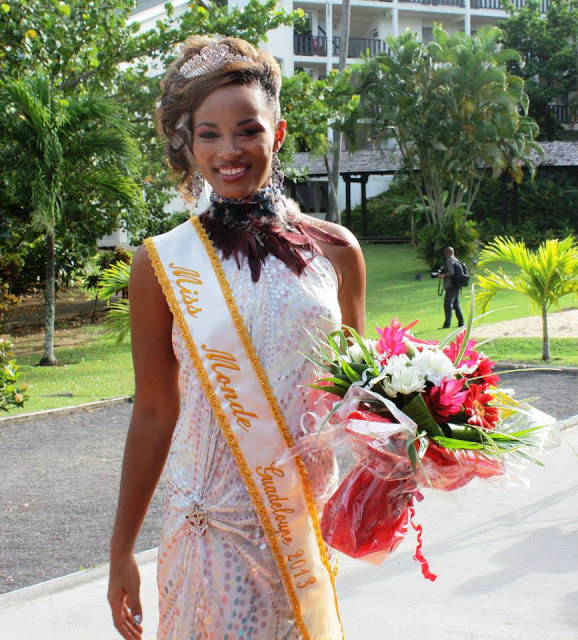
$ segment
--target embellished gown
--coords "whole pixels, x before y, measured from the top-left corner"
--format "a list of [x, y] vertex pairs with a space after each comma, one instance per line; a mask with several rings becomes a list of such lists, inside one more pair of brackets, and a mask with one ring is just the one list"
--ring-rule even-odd
[[[181, 406], [165, 470], [166, 492], [158, 566], [160, 609], [158, 640], [231, 640], [235, 639], [296, 640], [300, 638], [276, 565], [254, 507], [217, 422], [202, 390], [179, 328], [173, 324], [173, 346], [180, 365], [179, 379]], [[305, 386], [313, 381], [317, 371], [301, 354], [312, 350], [306, 330], [330, 331], [341, 318], [337, 297], [337, 277], [328, 259], [318, 254], [299, 278], [280, 260], [270, 254], [265, 260], [260, 279], [253, 283], [246, 259], [242, 258], [240, 270], [233, 258], [224, 260], [220, 254], [223, 268], [243, 319], [287, 423], [295, 439], [302, 435], [301, 416], [313, 407]], [[314, 492], [320, 496], [334, 479], [334, 461], [332, 456], [304, 458]], [[191, 521], [191, 511], [198, 516]]]

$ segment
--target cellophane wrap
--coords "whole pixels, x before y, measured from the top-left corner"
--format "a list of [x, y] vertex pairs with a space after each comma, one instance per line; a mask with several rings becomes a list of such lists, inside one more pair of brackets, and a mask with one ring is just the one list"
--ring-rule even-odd
[[[487, 455], [473, 450], [449, 450], [425, 438], [416, 438], [417, 425], [391, 401], [366, 389], [353, 385], [342, 400], [329, 394], [321, 395], [318, 402], [319, 413], [307, 413], [303, 418], [304, 429], [308, 432], [291, 451], [291, 455], [301, 455], [311, 452], [332, 450], [339, 460], [340, 475], [336, 490], [324, 498], [322, 504], [321, 531], [327, 544], [351, 557], [377, 564], [383, 561], [400, 543], [407, 533], [414, 502], [422, 499], [421, 488], [429, 488], [444, 491], [452, 491], [464, 486], [474, 478], [504, 478], [510, 474], [510, 459], [507, 467], [503, 457]], [[530, 423], [554, 422], [550, 416], [530, 407], [520, 419], [519, 407], [511, 417], [513, 431], [521, 419], [526, 426]], [[338, 406], [329, 419], [318, 417], [327, 414], [332, 405]], [[315, 421], [317, 429], [305, 428], [305, 421]], [[417, 452], [412, 465], [411, 447]], [[542, 430], [539, 437], [544, 439], [546, 432]], [[428, 564], [418, 557], [423, 566]]]

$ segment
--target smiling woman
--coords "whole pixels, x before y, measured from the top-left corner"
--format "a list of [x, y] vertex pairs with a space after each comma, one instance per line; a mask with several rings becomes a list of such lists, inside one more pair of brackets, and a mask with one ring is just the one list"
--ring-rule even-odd
[[182, 55], [164, 82], [157, 122], [168, 142], [167, 156], [187, 200], [193, 204], [206, 180], [213, 190], [208, 210], [164, 235], [147, 240], [134, 257], [130, 283], [131, 327], [136, 389], [133, 413], [126, 446], [117, 514], [111, 545], [110, 603], [116, 628], [126, 640], [142, 638], [139, 574], [133, 557], [134, 542], [166, 460], [167, 492], [159, 550], [160, 640], [245, 638], [287, 640], [344, 637], [337, 609], [332, 561], [321, 538], [316, 497], [325, 494], [334, 472], [334, 457], [323, 454], [276, 463], [303, 433], [299, 420], [315, 403], [306, 389], [318, 372], [299, 355], [311, 350], [310, 332], [331, 330], [342, 320], [362, 332], [365, 312], [365, 267], [359, 246], [348, 230], [304, 216], [282, 193], [282, 176], [276, 154], [285, 139], [286, 125], [279, 112], [280, 70], [273, 57], [241, 40], [188, 39]]
[[267, 186], [271, 167], [271, 148], [276, 154], [285, 139], [286, 120], [273, 121], [273, 114], [263, 91], [245, 86], [232, 85], [216, 90], [206, 98], [194, 115], [193, 130], [193, 152], [198, 170], [209, 182], [215, 191], [225, 198], [242, 198], [248, 193], [254, 193]]

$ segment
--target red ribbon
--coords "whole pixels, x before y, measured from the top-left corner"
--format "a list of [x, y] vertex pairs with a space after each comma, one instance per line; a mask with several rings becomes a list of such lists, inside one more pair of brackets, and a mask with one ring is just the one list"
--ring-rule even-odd
[[422, 552], [422, 535], [423, 529], [422, 525], [414, 523], [415, 510], [412, 503], [409, 505], [410, 517], [410, 521], [412, 528], [417, 532], [417, 544], [415, 554], [412, 558], [419, 562], [421, 566], [422, 574], [425, 578], [433, 582], [437, 579], [438, 576], [430, 571], [429, 564]]

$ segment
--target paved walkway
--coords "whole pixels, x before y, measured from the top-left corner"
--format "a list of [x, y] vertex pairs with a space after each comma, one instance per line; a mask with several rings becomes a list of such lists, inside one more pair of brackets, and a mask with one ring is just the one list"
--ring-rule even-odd
[[[518, 487], [488, 492], [488, 485], [474, 483], [454, 494], [430, 494], [418, 507], [418, 518], [425, 526], [425, 552], [439, 578], [433, 585], [423, 579], [411, 558], [415, 541], [408, 538], [390, 559], [378, 568], [343, 559], [338, 586], [348, 640], [443, 640], [578, 640], [578, 509], [578, 458], [566, 444], [547, 453], [544, 468], [533, 467], [531, 488]], [[0, 639], [5, 640], [113, 640], [116, 636], [110, 622], [106, 601], [106, 567], [77, 573], [80, 568], [105, 563], [130, 405], [122, 404], [95, 411], [0, 425], [0, 487], [0, 591], [12, 591], [0, 596]], [[563, 419], [578, 413], [577, 375], [522, 372], [511, 377], [519, 397], [543, 395], [537, 405]], [[146, 637], [154, 638], [156, 607], [153, 551], [142, 555]], [[138, 544], [141, 551], [156, 546], [160, 504], [157, 496]], [[564, 432], [570, 443], [578, 452], [578, 424]], [[35, 585], [41, 581], [68, 573], [74, 575]]]
[[[471, 484], [454, 495], [430, 493], [418, 508], [418, 518], [425, 526], [425, 551], [433, 569], [440, 576], [435, 583], [425, 582], [411, 558], [415, 542], [410, 536], [390, 559], [378, 567], [370, 567], [348, 559], [342, 561], [338, 584], [343, 622], [348, 640], [578, 640], [578, 553], [577, 501], [578, 495], [577, 458], [568, 445], [548, 451], [545, 457], [546, 468], [532, 468], [530, 488], [518, 486], [507, 490], [491, 491], [484, 483]], [[112, 640], [116, 637], [105, 602], [107, 567], [103, 567], [0, 596], [0, 625], [2, 640]], [[156, 621], [155, 551], [140, 554], [144, 614], [145, 640], [155, 638]], [[578, 427], [565, 431], [569, 443], [578, 450]]]

